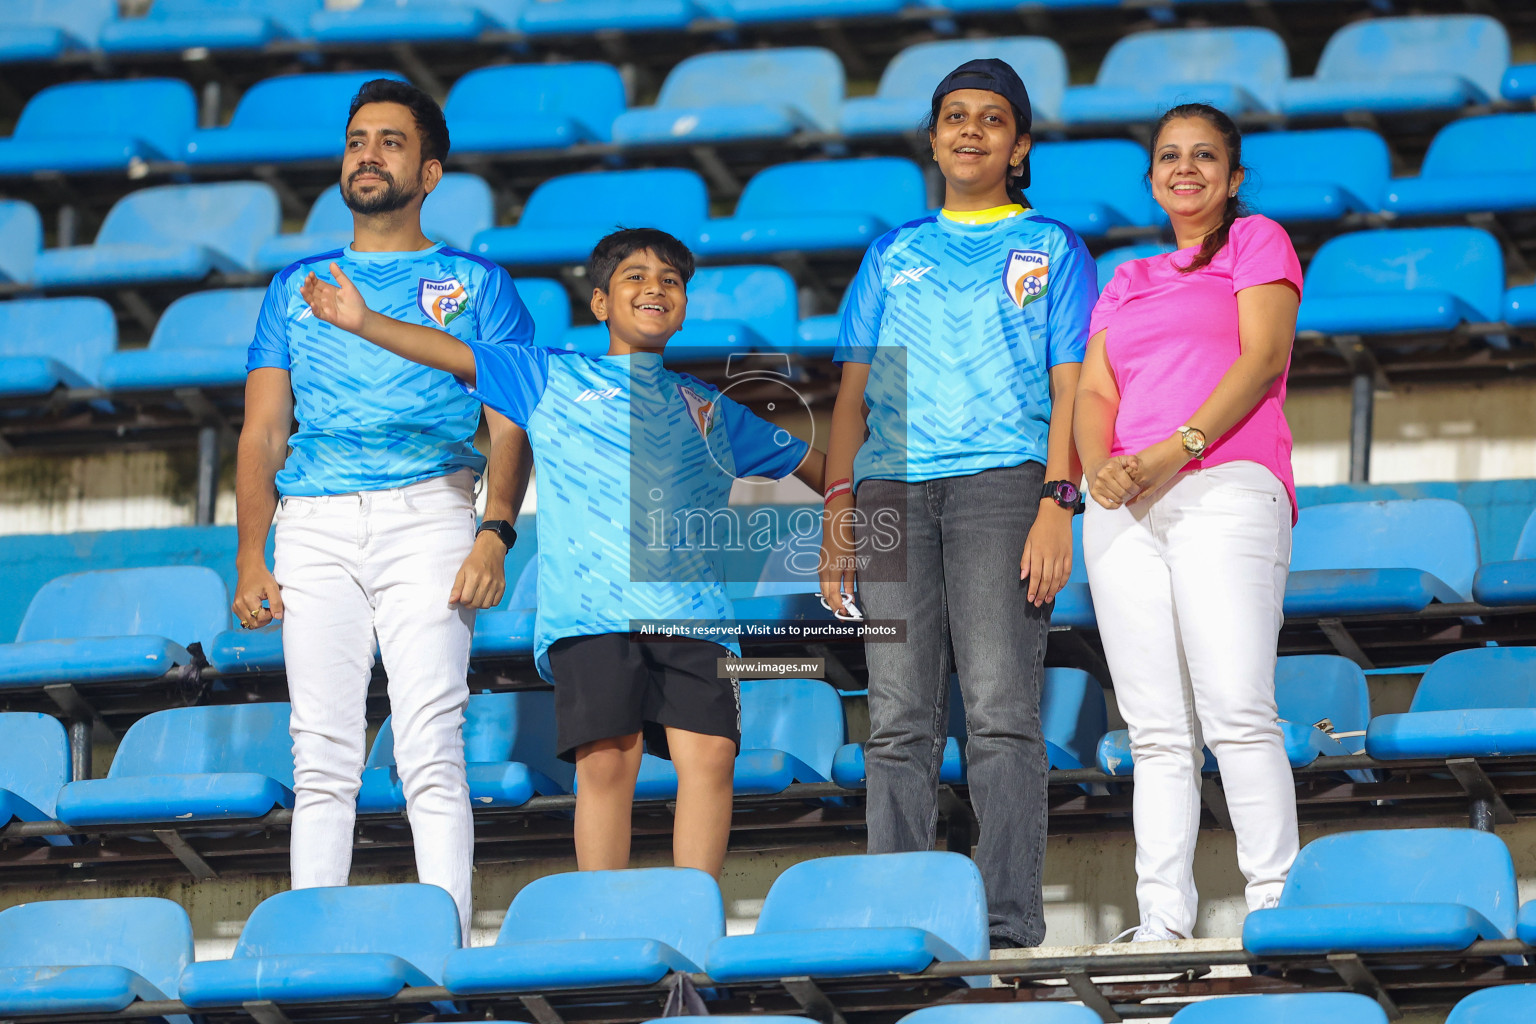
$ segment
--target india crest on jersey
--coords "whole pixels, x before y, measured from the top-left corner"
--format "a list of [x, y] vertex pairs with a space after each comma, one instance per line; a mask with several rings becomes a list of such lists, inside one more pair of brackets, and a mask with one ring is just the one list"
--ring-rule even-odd
[[691, 420], [703, 438], [707, 439], [714, 425], [715, 405], [713, 401], [701, 395], [689, 387], [678, 384], [677, 389], [685, 404]]
[[466, 289], [454, 277], [438, 280], [423, 280], [418, 283], [418, 304], [422, 312], [440, 328], [444, 328], [457, 317], [470, 308]]
[[1016, 305], [1021, 308], [1045, 294], [1048, 286], [1049, 254], [1042, 250], [1026, 250], [1014, 249], [1009, 252], [1003, 275], [1003, 280], [1007, 294]]

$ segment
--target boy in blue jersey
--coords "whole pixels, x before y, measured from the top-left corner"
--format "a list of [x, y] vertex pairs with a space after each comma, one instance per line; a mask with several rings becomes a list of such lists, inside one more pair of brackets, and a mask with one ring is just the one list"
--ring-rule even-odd
[[635, 620], [683, 620], [702, 625], [729, 623], [733, 612], [703, 538], [709, 514], [726, 506], [732, 481], [739, 476], [797, 477], [819, 490], [823, 475], [822, 455], [694, 377], [663, 368], [661, 351], [683, 324], [694, 257], [681, 242], [659, 230], [619, 230], [598, 243], [588, 264], [592, 313], [610, 329], [610, 351], [603, 357], [469, 342], [375, 313], [336, 267], [337, 288], [311, 275], [302, 291], [317, 316], [401, 356], [454, 374], [473, 395], [527, 429], [539, 473], [539, 600], [535, 651], [540, 673], [556, 685], [558, 750], [577, 765], [576, 852], [582, 870], [623, 868], [629, 860], [631, 806], [643, 748], [674, 760], [679, 781], [674, 836], [674, 863], [720, 874], [730, 827], [733, 764], [740, 740], [740, 696], [735, 680], [718, 678], [717, 658], [739, 651], [733, 639], [653, 640], [636, 633]]

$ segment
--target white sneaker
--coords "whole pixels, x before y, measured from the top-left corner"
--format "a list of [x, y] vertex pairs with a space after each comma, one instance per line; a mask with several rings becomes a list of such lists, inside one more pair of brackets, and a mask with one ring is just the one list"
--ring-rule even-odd
[[1129, 941], [1133, 943], [1157, 941], [1177, 941], [1185, 938], [1154, 920], [1123, 931], [1112, 939], [1111, 943], [1119, 942], [1129, 936]]

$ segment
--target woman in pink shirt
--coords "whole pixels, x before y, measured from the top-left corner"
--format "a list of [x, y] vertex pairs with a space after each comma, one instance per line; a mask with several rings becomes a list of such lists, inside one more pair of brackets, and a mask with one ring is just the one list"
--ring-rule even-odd
[[1073, 425], [1092, 498], [1084, 524], [1083, 546], [1101, 637], [1133, 752], [1139, 941], [1191, 937], [1199, 903], [1193, 879], [1203, 744], [1219, 763], [1250, 910], [1275, 903], [1298, 849], [1294, 786], [1278, 722], [1273, 682], [1295, 511], [1291, 435], [1282, 409], [1302, 282], [1300, 264], [1285, 230], [1264, 216], [1242, 216], [1241, 134], [1228, 116], [1204, 104], [1187, 104], [1166, 112], [1153, 131], [1150, 178], [1153, 196], [1171, 219], [1178, 251], [1122, 264], [1094, 308]]

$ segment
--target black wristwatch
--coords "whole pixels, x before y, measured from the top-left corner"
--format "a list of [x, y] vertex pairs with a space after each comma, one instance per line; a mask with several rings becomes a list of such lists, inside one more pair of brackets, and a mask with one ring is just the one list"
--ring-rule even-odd
[[1080, 513], [1084, 510], [1085, 504], [1077, 485], [1066, 480], [1048, 481], [1044, 484], [1041, 496], [1042, 500], [1049, 498], [1055, 501], [1058, 506], [1075, 514]]
[[503, 543], [509, 552], [516, 542], [517, 534], [511, 523], [505, 520], [484, 520], [479, 527], [476, 534], [488, 531], [493, 531]]

